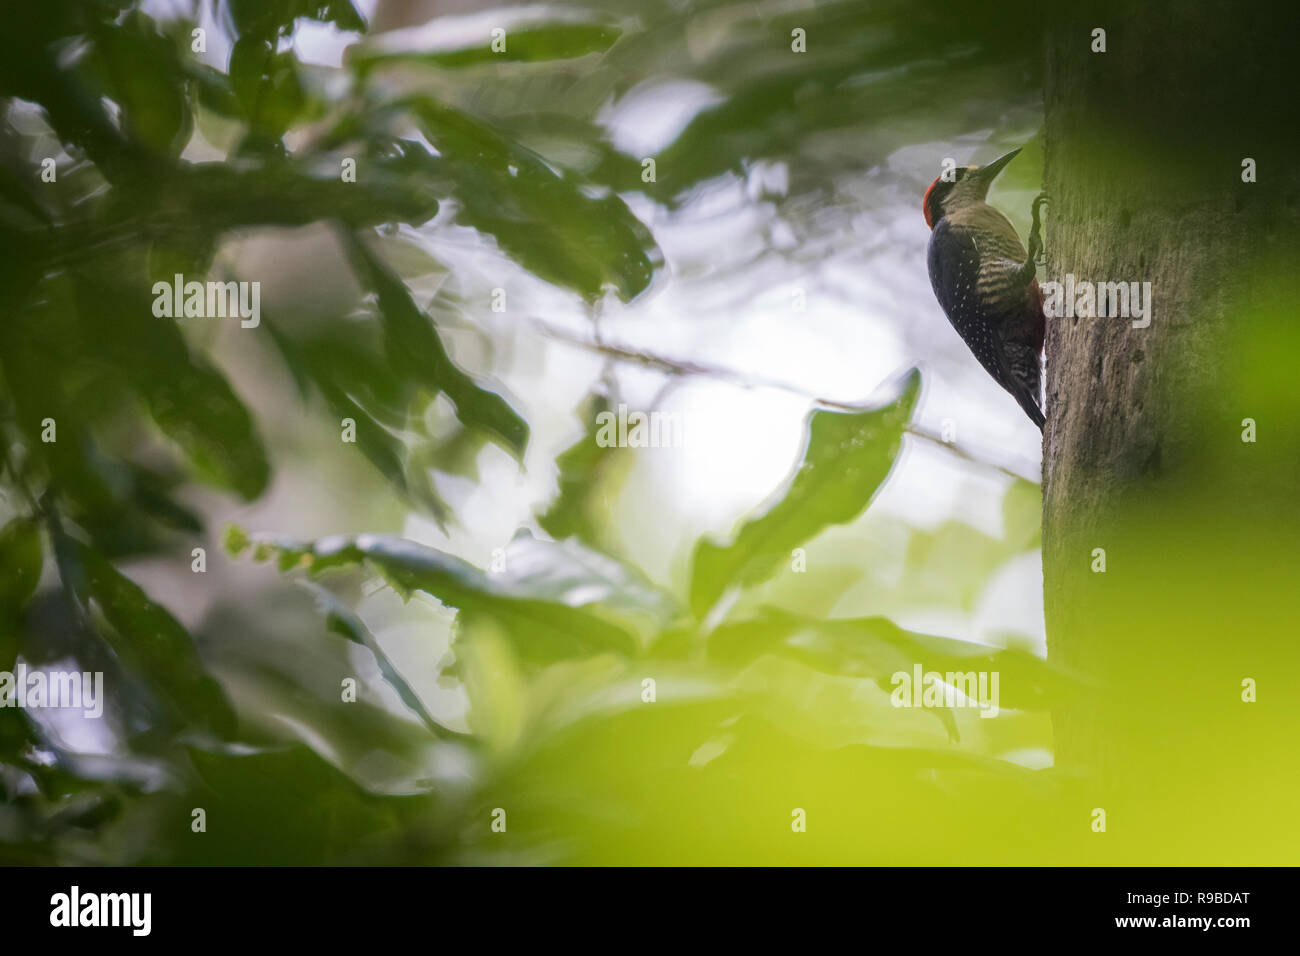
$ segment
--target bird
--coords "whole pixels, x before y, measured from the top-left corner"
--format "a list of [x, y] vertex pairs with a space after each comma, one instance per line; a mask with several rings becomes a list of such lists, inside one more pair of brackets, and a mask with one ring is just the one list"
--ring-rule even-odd
[[940, 175], [926, 190], [922, 204], [926, 222], [931, 230], [927, 252], [927, 264], [933, 291], [948, 320], [987, 372], [1010, 394], [1041, 431], [1046, 418], [1039, 404], [1040, 364], [1046, 325], [1042, 293], [1035, 277], [1037, 255], [1043, 250], [1039, 233], [1039, 207], [1048, 198], [1042, 193], [1034, 200], [1030, 250], [1026, 250], [1010, 220], [986, 202], [989, 186], [1004, 167], [1021, 151], [1019, 147], [984, 165], [953, 168], [950, 179]]

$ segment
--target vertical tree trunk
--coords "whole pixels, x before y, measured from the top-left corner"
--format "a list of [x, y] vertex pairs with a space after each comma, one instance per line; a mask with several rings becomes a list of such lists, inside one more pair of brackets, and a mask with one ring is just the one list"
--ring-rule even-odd
[[[1046, 349], [1048, 418], [1044, 449], [1044, 577], [1050, 657], [1094, 682], [1098, 690], [1064, 701], [1055, 716], [1058, 767], [1083, 774], [1081, 822], [1094, 806], [1108, 810], [1105, 859], [1125, 846], [1145, 861], [1223, 861], [1293, 855], [1300, 846], [1294, 812], [1298, 608], [1300, 435], [1295, 368], [1300, 361], [1300, 308], [1293, 274], [1300, 262], [1293, 49], [1294, 13], [1283, 8], [1155, 4], [1126, 0], [1086, 10], [1063, 4], [1046, 28], [1047, 280], [1150, 281], [1154, 308], [1147, 329], [1121, 318], [1049, 318]], [[1258, 183], [1242, 182], [1245, 158], [1257, 161]], [[1097, 27], [1105, 30], [1105, 53], [1091, 51]], [[1243, 700], [1248, 679], [1256, 682], [1257, 701]], [[1287, 821], [1270, 846], [1268, 830]]]

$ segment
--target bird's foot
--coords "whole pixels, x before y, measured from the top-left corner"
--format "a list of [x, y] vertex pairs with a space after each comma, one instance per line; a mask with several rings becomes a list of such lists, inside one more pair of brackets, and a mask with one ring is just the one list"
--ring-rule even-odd
[[1041, 207], [1045, 204], [1050, 204], [1051, 200], [1046, 192], [1041, 192], [1032, 202], [1032, 224], [1028, 242], [1029, 262], [1040, 263], [1045, 263], [1044, 247], [1041, 235]]
[[1028, 262], [1036, 264], [1040, 264], [1045, 262], [1043, 241], [1037, 232], [1032, 232], [1029, 237], [1028, 246]]

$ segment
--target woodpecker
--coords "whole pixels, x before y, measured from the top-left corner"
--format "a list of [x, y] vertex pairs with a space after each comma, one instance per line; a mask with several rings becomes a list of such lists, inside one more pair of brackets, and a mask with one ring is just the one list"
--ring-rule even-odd
[[1012, 396], [1041, 431], [1046, 420], [1039, 406], [1040, 361], [1046, 326], [1042, 295], [1035, 277], [1035, 261], [1042, 248], [1039, 232], [1039, 207], [1047, 198], [1041, 195], [1035, 199], [1028, 254], [1008, 218], [985, 202], [990, 183], [1021, 150], [1017, 148], [986, 165], [955, 168], [952, 182], [937, 177], [926, 192], [922, 204], [926, 223], [932, 229], [927, 256], [929, 276], [935, 294], [948, 319], [987, 372]]

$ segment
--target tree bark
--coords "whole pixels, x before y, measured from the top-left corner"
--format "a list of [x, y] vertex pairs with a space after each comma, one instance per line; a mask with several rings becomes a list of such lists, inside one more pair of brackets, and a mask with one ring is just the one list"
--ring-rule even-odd
[[[1153, 312], [1147, 329], [1122, 318], [1049, 318], [1046, 344], [1048, 421], [1044, 437], [1044, 586], [1050, 658], [1094, 686], [1062, 702], [1054, 715], [1057, 765], [1079, 780], [1087, 810], [1108, 807], [1111, 854], [1126, 846], [1146, 862], [1175, 861], [1199, 847], [1198, 862], [1244, 861], [1294, 853], [1300, 845], [1294, 815], [1296, 716], [1291, 683], [1300, 673], [1295, 652], [1300, 441], [1294, 367], [1300, 355], [1300, 313], [1294, 275], [1300, 256], [1293, 71], [1294, 13], [1283, 6], [1166, 5], [1127, 0], [1092, 7], [1062, 4], [1046, 26], [1047, 280], [1151, 281]], [[1255, 159], [1258, 183], [1243, 182], [1244, 159]], [[1096, 28], [1106, 30], [1106, 52], [1092, 52]], [[1256, 681], [1257, 701], [1244, 700], [1246, 679]]]

